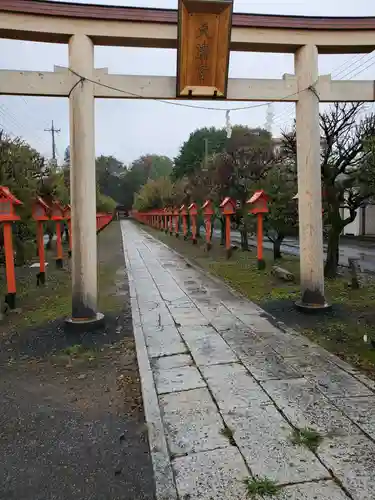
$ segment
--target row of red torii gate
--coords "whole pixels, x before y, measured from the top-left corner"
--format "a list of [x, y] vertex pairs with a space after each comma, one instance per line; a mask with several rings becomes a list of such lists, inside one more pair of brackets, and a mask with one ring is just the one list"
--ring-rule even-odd
[[[56, 244], [56, 256], [55, 260], [57, 268], [62, 269], [64, 256], [62, 241], [62, 225], [65, 221], [68, 227], [69, 239], [69, 247], [68, 254], [71, 258], [72, 248], [72, 239], [71, 208], [69, 204], [65, 206], [57, 200], [53, 200], [49, 206], [41, 197], [36, 196], [31, 207], [33, 220], [36, 222], [36, 238], [39, 261], [39, 271], [37, 275], [37, 281], [38, 285], [44, 285], [46, 273], [44, 230], [43, 224], [50, 220], [55, 222]], [[12, 224], [22, 219], [17, 213], [17, 209], [24, 203], [13, 195], [9, 188], [5, 186], [0, 186], [0, 223], [3, 227], [3, 237], [7, 291], [5, 298], [5, 302], [10, 309], [16, 308], [16, 279], [12, 232]], [[97, 234], [113, 220], [113, 214], [97, 213], [96, 221]]]
[[[145, 212], [132, 211], [131, 216], [140, 222], [154, 227], [179, 238], [181, 227], [183, 239], [188, 239], [188, 216], [190, 220], [191, 239], [193, 244], [197, 244], [197, 220], [199, 209], [198, 204], [194, 202], [187, 206], [183, 205], [179, 208], [175, 207], [166, 207], [162, 209], [156, 209]], [[262, 190], [257, 190], [247, 202], [250, 214], [257, 215], [257, 260], [259, 269], [265, 269], [265, 262], [263, 258], [263, 215], [269, 212], [268, 205], [269, 196]], [[219, 208], [222, 215], [225, 219], [225, 245], [227, 258], [231, 258], [231, 218], [236, 212], [236, 202], [228, 196], [220, 204]], [[212, 239], [213, 217], [215, 214], [215, 209], [211, 200], [206, 200], [203, 204], [201, 208], [205, 224], [206, 247], [208, 252], [212, 246]]]

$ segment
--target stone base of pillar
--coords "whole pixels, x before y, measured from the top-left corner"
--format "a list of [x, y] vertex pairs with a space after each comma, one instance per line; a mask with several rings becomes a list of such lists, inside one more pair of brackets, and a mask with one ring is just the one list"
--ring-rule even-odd
[[298, 310], [302, 312], [309, 313], [321, 313], [330, 311], [332, 309], [332, 305], [326, 302], [325, 302], [321, 304], [316, 304], [304, 302], [300, 300], [296, 302], [295, 301], [295, 305]]
[[228, 248], [230, 249], [226, 249], [226, 259], [230, 259], [232, 255], [232, 248]]
[[101, 313], [97, 313], [95, 318], [87, 319], [81, 319], [69, 318], [65, 320], [65, 327], [66, 331], [71, 332], [77, 333], [89, 331], [94, 331], [98, 329], [103, 327], [105, 322], [105, 316]]

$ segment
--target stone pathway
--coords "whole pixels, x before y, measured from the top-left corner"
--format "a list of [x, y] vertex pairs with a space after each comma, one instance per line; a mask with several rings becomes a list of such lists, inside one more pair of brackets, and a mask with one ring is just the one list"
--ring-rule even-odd
[[[181, 257], [130, 221], [122, 221], [124, 249], [130, 284], [133, 320], [158, 500], [232, 500], [248, 498], [244, 480], [256, 476], [266, 477], [284, 486], [277, 498], [283, 500], [369, 500], [375, 498], [375, 384], [347, 364], [297, 333], [278, 325], [254, 304], [234, 294], [224, 285], [192, 267]], [[316, 452], [291, 442], [291, 434], [296, 429], [314, 428], [324, 438]]]

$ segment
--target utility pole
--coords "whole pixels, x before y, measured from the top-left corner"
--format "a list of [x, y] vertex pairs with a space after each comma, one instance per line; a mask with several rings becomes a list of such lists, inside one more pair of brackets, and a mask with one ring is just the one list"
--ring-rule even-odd
[[50, 129], [45, 129], [46, 132], [50, 132], [52, 137], [52, 158], [55, 163], [56, 161], [56, 151], [55, 134], [57, 134], [62, 130], [60, 129], [55, 129], [53, 120], [52, 119], [52, 124]]

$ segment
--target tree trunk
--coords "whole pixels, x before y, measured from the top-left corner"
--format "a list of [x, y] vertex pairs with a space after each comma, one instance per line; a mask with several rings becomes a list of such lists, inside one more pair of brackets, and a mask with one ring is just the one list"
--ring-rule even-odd
[[220, 245], [223, 246], [225, 245], [225, 219], [226, 218], [222, 217], [220, 219], [221, 228]]
[[341, 231], [341, 227], [337, 228], [332, 226], [328, 233], [328, 237], [327, 256], [325, 264], [324, 273], [325, 277], [330, 278], [334, 278], [337, 276], [337, 272], [339, 259], [339, 244]]
[[280, 235], [274, 240], [273, 241], [273, 246], [274, 260], [277, 260], [282, 258], [281, 249], [281, 245], [284, 238], [285, 237]]
[[240, 230], [241, 238], [241, 250], [244, 251], [249, 251], [248, 238], [248, 233], [246, 228], [244, 228]]

